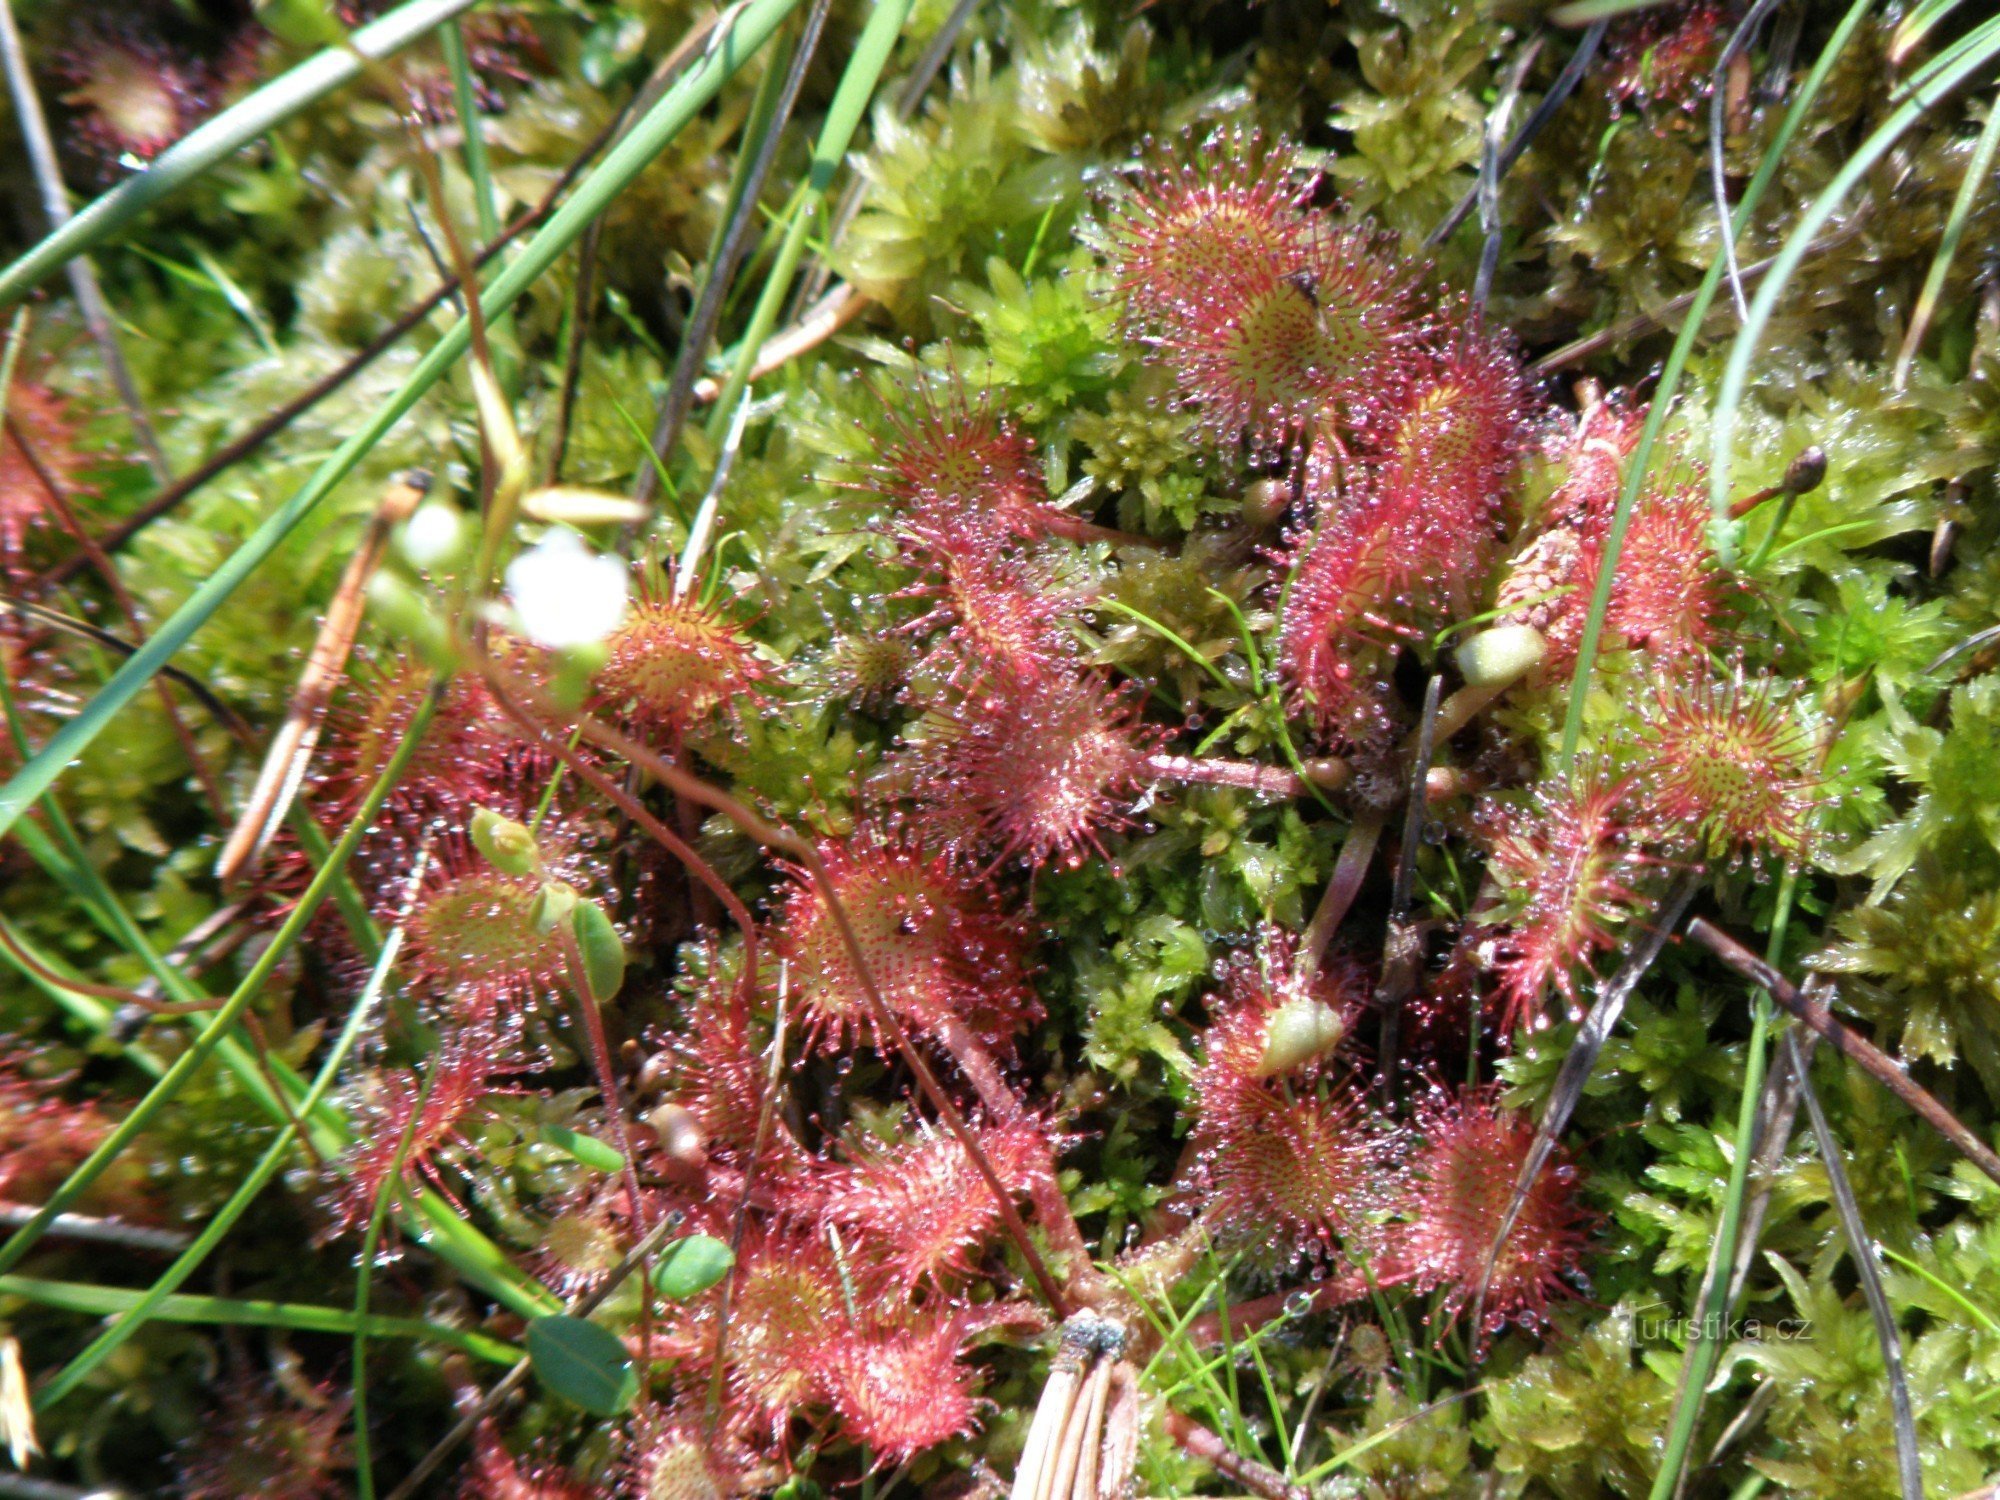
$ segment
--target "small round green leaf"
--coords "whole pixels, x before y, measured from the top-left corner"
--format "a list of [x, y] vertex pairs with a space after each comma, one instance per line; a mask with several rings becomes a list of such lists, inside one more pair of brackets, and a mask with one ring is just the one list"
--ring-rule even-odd
[[605, 1173], [621, 1172], [626, 1162], [623, 1153], [611, 1145], [595, 1137], [562, 1127], [544, 1126], [541, 1133], [548, 1142], [584, 1165]]
[[615, 1416], [629, 1409], [637, 1397], [638, 1379], [625, 1345], [610, 1331], [586, 1319], [567, 1315], [550, 1315], [529, 1323], [525, 1341], [530, 1361], [541, 1383], [550, 1391], [593, 1415]]
[[664, 1249], [653, 1270], [652, 1281], [659, 1293], [671, 1301], [686, 1301], [719, 1284], [732, 1268], [735, 1259], [727, 1244], [710, 1236], [698, 1234], [676, 1241]]
[[600, 905], [593, 901], [580, 901], [572, 913], [573, 930], [584, 965], [586, 981], [591, 991], [591, 998], [601, 1004], [613, 999], [622, 987], [626, 965], [624, 945], [611, 920]]

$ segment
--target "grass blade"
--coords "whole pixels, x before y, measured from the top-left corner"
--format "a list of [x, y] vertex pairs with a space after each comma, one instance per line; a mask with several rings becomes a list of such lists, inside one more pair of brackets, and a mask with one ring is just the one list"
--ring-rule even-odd
[[[1629, 460], [1603, 551], [1596, 586], [1579, 644], [1559, 754], [1559, 769], [1566, 775], [1573, 766], [1582, 728], [1585, 705], [1623, 540], [1681, 378], [1726, 269], [1726, 258], [1717, 252], [1696, 293], [1655, 388], [1641, 437]], [[1801, 86], [1738, 205], [1727, 232], [1739, 237], [1751, 222], [1792, 141], [1850, 39], [1872, 7], [1873, 0], [1855, 0], [1823, 48], [1805, 83]]]
[[[151, 1315], [161, 1321], [195, 1324], [253, 1326], [342, 1335], [364, 1329], [372, 1336], [422, 1339], [455, 1346], [485, 1361], [511, 1365], [522, 1357], [521, 1349], [490, 1336], [420, 1319], [375, 1314], [360, 1318], [347, 1309], [253, 1299], [175, 1294], [161, 1300]], [[96, 1316], [114, 1316], [132, 1310], [145, 1294], [138, 1290], [0, 1274], [0, 1296], [13, 1296], [35, 1304]]]
[[[161, 1303], [194, 1273], [286, 1163], [298, 1133], [295, 1116], [287, 1122], [227, 1202], [213, 1214], [196, 1238], [129, 1310], [88, 1344], [36, 1397], [36, 1410], [45, 1410], [61, 1401], [149, 1320]], [[386, 942], [341, 1031], [300, 1104], [298, 1114], [311, 1114], [336, 1078], [385, 985], [401, 946], [403, 931], [400, 927]], [[425, 862], [419, 859], [415, 880], [420, 880]]]
[[[766, 181], [819, 43], [830, 0], [813, 0], [788, 66], [782, 71], [772, 68], [753, 108], [751, 124], [731, 187], [732, 202], [711, 246], [700, 296], [683, 330], [681, 343], [649, 444], [655, 462], [640, 469], [634, 493], [641, 504], [651, 506], [657, 484], [656, 477], [674, 451], [693, 403], [696, 382], [748, 243]], [[676, 590], [685, 590], [691, 580], [688, 570], [676, 572]]]
[[806, 191], [799, 203], [739, 346], [738, 356], [720, 392], [706, 429], [711, 442], [720, 442], [747, 387], [758, 354], [776, 324], [787, 291], [803, 253], [809, 228], [816, 218], [911, 9], [914, 0], [884, 0], [871, 12], [832, 100], [806, 176]]
[[[470, 324], [462, 317], [417, 365], [399, 391], [322, 463], [319, 469], [253, 533], [69, 722], [0, 791], [0, 836], [4, 836], [116, 714], [195, 633], [469, 349]], [[488, 320], [512, 305], [720, 89], [722, 85], [770, 35], [800, 0], [752, 0], [716, 35], [705, 55], [630, 131], [480, 297]]]
[[1727, 518], [1733, 474], [1733, 450], [1738, 414], [1749, 381], [1750, 364], [1780, 298], [1817, 235], [1871, 171], [1924, 116], [1961, 85], [1983, 72], [2000, 56], [2000, 18], [1978, 26], [1912, 78], [1904, 101], [1860, 146], [1801, 215], [1777, 255], [1771, 273], [1763, 280], [1731, 350], [1718, 391], [1712, 425], [1710, 464], [1711, 504], [1719, 521]]
[[242, 147], [359, 76], [367, 64], [392, 56], [437, 26], [470, 9], [477, 0], [414, 0], [354, 32], [347, 46], [325, 50], [210, 119], [163, 152], [145, 169], [102, 195], [0, 273], [0, 310], [13, 304], [75, 257], [130, 227], [142, 213], [201, 176]]
[[29, 1251], [56, 1216], [69, 1208], [123, 1151], [217, 1049], [318, 910], [393, 787], [414, 757], [439, 697], [435, 688], [412, 718], [409, 731], [365, 798], [327, 863], [322, 866], [272, 940], [233, 993], [143, 1098], [49, 1197], [34, 1217], [0, 1247], [0, 1273], [12, 1269]]
[[1892, 380], [1893, 389], [1902, 390], [1937, 307], [1951, 265], [1956, 255], [1974, 204], [1982, 188], [1990, 186], [1996, 152], [2000, 152], [2000, 96], [1989, 102], [1987, 117], [1951, 209], [1948, 221], [1910, 320], [1909, 326], [1897, 357]]

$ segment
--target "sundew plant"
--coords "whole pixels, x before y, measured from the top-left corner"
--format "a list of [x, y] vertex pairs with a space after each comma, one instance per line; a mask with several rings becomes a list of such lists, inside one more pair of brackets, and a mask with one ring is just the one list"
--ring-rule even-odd
[[1990, 1494], [2000, 1467], [2000, 18], [1965, 0], [736, 0], [0, 0], [6, 216], [0, 299], [0, 1496], [298, 1500], [723, 1500], [728, 1497], [1896, 1500]]

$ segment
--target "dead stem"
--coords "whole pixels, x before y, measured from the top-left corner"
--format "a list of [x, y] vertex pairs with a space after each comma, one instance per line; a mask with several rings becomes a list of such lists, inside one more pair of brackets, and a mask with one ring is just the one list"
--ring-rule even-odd
[[1239, 1456], [1215, 1434], [1173, 1408], [1164, 1409], [1163, 1424], [1167, 1431], [1186, 1452], [1210, 1463], [1220, 1474], [1266, 1500], [1310, 1500], [1310, 1491], [1291, 1482], [1262, 1463]]
[[[50, 1219], [43, 1232], [47, 1235], [153, 1253], [178, 1254], [191, 1243], [190, 1236], [177, 1231], [66, 1211]], [[36, 1205], [0, 1203], [0, 1227], [21, 1228], [32, 1222], [39, 1211]]]
[[1773, 966], [1702, 917], [1689, 922], [1687, 935], [1745, 978], [1765, 989], [1783, 1008], [1864, 1069], [1995, 1182], [2000, 1184], [2000, 1158], [1940, 1101], [1912, 1079], [1894, 1060], [1834, 1018], [1826, 1006], [1801, 991]]
[[[126, 657], [136, 654], [137, 644], [92, 623], [28, 601], [0, 596], [0, 615], [11, 614], [36, 624], [90, 641]], [[255, 749], [255, 735], [250, 726], [197, 677], [171, 664], [163, 664], [158, 673], [185, 689], [223, 729], [242, 745]]]
[[603, 222], [601, 218], [591, 221], [579, 244], [575, 284], [563, 334], [562, 375], [555, 424], [543, 470], [543, 484], [551, 486], [559, 483], [566, 455], [581, 378], [583, 353], [594, 318], [597, 262]]
[[[772, 335], [760, 348], [749, 373], [752, 381], [765, 377], [827, 340], [866, 310], [871, 301], [844, 282], [828, 292], [797, 323]], [[721, 393], [723, 382], [706, 376], [694, 383], [693, 400], [702, 406], [714, 402]]]
[[278, 730], [273, 736], [254, 785], [216, 863], [216, 877], [226, 888], [254, 865], [285, 818], [304, 781], [327, 709], [355, 642], [364, 614], [366, 587], [385, 554], [392, 530], [413, 514], [425, 488], [406, 480], [397, 480], [379, 502], [330, 602]]

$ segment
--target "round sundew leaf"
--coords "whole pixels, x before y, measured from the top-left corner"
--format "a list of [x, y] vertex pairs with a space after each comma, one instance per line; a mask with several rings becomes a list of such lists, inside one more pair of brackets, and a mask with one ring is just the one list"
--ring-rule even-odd
[[733, 1267], [734, 1257], [728, 1245], [713, 1237], [698, 1234], [681, 1239], [666, 1247], [653, 1271], [652, 1281], [659, 1293], [671, 1301], [688, 1301], [720, 1283]]
[[630, 1408], [637, 1396], [638, 1378], [624, 1343], [608, 1330], [583, 1318], [567, 1315], [549, 1315], [529, 1324], [525, 1341], [530, 1360], [540, 1382], [553, 1393], [596, 1416], [616, 1416]]

